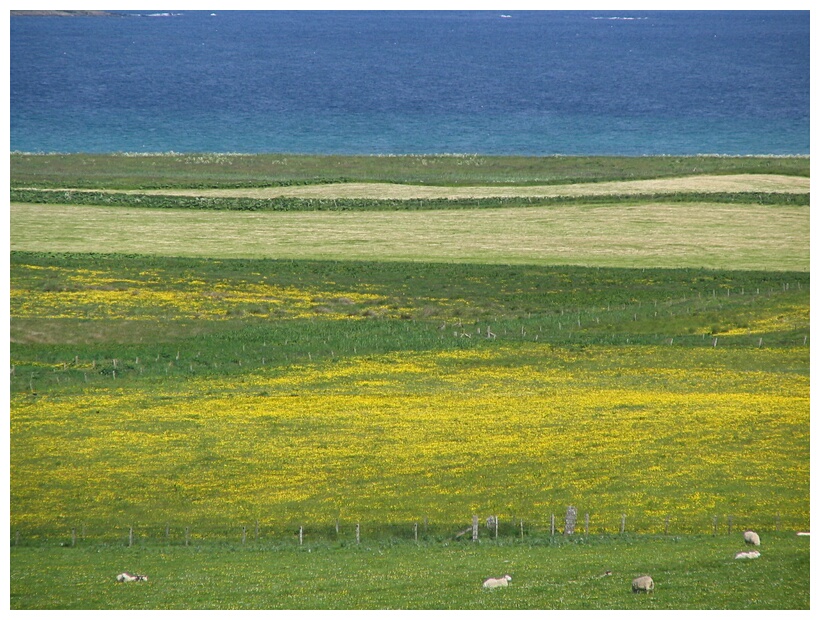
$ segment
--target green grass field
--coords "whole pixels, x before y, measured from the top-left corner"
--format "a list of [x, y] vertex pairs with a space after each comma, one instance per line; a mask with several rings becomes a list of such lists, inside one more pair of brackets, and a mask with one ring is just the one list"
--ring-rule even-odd
[[[15, 609], [808, 609], [809, 540], [793, 533], [809, 529], [809, 203], [761, 195], [757, 202], [741, 189], [730, 197], [648, 201], [634, 196], [537, 206], [520, 204], [416, 210], [264, 212], [37, 203], [12, 203], [10, 274], [10, 443], [11, 607]], [[543, 158], [431, 158], [341, 158], [337, 159], [293, 158], [280, 170], [274, 156], [33, 156], [12, 154], [12, 186], [130, 188], [152, 181], [154, 187], [262, 186], [275, 169], [281, 184], [347, 179], [397, 181], [433, 166], [439, 183], [535, 183], [681, 176], [691, 166], [709, 174], [808, 174], [806, 158]], [[745, 527], [762, 532], [761, 559], [735, 561]], [[652, 573], [658, 589], [648, 597], [631, 593], [629, 583], [641, 573]], [[515, 579], [504, 592], [481, 592], [482, 578], [507, 572]], [[150, 574], [149, 583], [117, 584], [113, 577], [124, 570]], [[576, 535], [563, 536], [564, 514], [571, 504], [579, 513]], [[472, 515], [480, 517], [480, 542], [469, 541]], [[498, 539], [483, 523], [491, 514], [499, 517]]]
[[[12, 547], [11, 609], [314, 609], [579, 610], [809, 609], [809, 540], [791, 535], [771, 535], [763, 539], [761, 559], [743, 561], [731, 559], [743, 546], [730, 537], [608, 537], [543, 539], [522, 545], [514, 541], [470, 543], [380, 542], [357, 545], [330, 544], [256, 543], [189, 547], [80, 545], [74, 548]], [[653, 594], [632, 594], [631, 579], [650, 571], [656, 586]], [[113, 578], [125, 567], [150, 575], [148, 583], [118, 584]], [[508, 588], [482, 592], [481, 583], [486, 576], [509, 574], [514, 578]]]
[[11, 187], [73, 187], [115, 189], [135, 189], [181, 187], [251, 187], [344, 181], [411, 183], [439, 185], [482, 185], [486, 184], [519, 185], [553, 183], [571, 183], [679, 177], [702, 174], [780, 174], [808, 177], [810, 173], [809, 157], [711, 157], [707, 156], [669, 157], [487, 157], [478, 155], [338, 156], [322, 156], [279, 154], [244, 155], [240, 154], [125, 154], [114, 155], [62, 154], [39, 155], [12, 153], [10, 159]]

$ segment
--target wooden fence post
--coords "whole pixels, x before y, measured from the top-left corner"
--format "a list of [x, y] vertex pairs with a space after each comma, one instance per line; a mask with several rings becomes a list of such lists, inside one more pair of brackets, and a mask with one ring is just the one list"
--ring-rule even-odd
[[626, 515], [622, 513], [621, 517], [620, 533], [622, 534], [626, 533], [625, 532]]
[[242, 544], [244, 545], [246, 542], [246, 526], [243, 526], [242, 529]]
[[303, 545], [303, 526], [300, 525], [299, 532], [299, 544], [300, 546]]
[[15, 533], [15, 546], [19, 546], [21, 537], [20, 531], [18, 528]]
[[189, 544], [190, 527], [188, 526], [186, 526], [185, 531], [185, 545], [188, 546]]
[[414, 539], [417, 544], [418, 542], [418, 522], [415, 522], [414, 525]]
[[478, 517], [477, 515], [473, 515], [472, 520], [472, 540], [477, 542], [478, 538]]
[[520, 532], [521, 540], [523, 543], [524, 537], [524, 527], [523, 520], [520, 520]]
[[550, 528], [551, 536], [554, 537], [555, 533], [555, 515], [551, 514], [550, 524]]
[[72, 540], [71, 545], [73, 548], [76, 544], [76, 528], [72, 528], [71, 532], [71, 536]]
[[589, 527], [590, 517], [589, 513], [585, 513], [585, 535], [589, 535]]
[[717, 526], [718, 518], [715, 514], [713, 517], [713, 536], [716, 536], [717, 534]]
[[498, 518], [496, 515], [494, 518], [494, 537], [497, 541], [498, 535]]
[[356, 525], [356, 543], [359, 544], [360, 544], [360, 525], [358, 522]]
[[131, 547], [133, 544], [133, 528], [132, 525], [129, 529], [129, 542], [128, 546]]

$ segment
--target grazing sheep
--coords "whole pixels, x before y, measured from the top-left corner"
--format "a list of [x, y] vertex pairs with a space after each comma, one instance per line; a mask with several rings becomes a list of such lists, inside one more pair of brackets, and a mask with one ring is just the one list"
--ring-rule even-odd
[[148, 581], [148, 577], [144, 575], [134, 575], [124, 572], [116, 576], [116, 580], [121, 583], [126, 582]]
[[632, 591], [636, 593], [637, 592], [650, 592], [654, 590], [654, 582], [650, 575], [645, 575], [635, 578], [632, 582]]
[[744, 540], [745, 542], [756, 546], [760, 546], [760, 540], [759, 536], [756, 532], [752, 531], [744, 531]]
[[487, 588], [506, 587], [511, 580], [511, 576], [505, 575], [504, 577], [498, 578], [490, 578], [486, 579], [483, 583], [483, 587]]
[[735, 559], [755, 559], [761, 556], [760, 551], [754, 550], [749, 551], [744, 551], [736, 553]]

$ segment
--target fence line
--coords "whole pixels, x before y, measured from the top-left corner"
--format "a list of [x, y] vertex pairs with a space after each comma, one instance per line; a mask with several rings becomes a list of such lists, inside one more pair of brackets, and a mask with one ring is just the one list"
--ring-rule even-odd
[[[502, 517], [493, 514], [480, 526], [479, 515], [472, 515], [470, 526], [451, 523], [431, 524], [427, 516], [423, 520], [423, 528], [419, 528], [419, 520], [395, 523], [363, 523], [354, 520], [345, 525], [337, 518], [328, 525], [303, 522], [294, 527], [276, 521], [266, 526], [257, 519], [253, 522], [255, 542], [263, 539], [282, 542], [295, 541], [301, 546], [307, 541], [373, 541], [386, 539], [429, 540], [485, 541], [557, 539], [582, 536], [641, 535], [693, 535], [732, 536], [746, 529], [777, 533], [790, 529], [796, 532], [809, 529], [808, 517], [786, 518], [779, 512], [775, 515], [712, 515], [706, 518], [676, 517], [671, 514], [650, 518], [619, 513], [618, 517], [586, 511], [582, 532], [576, 527], [577, 510], [570, 506], [562, 529], [554, 512], [539, 521], [518, 516]], [[68, 527], [29, 528], [17, 523], [12, 530], [11, 544], [15, 546], [31, 541], [59, 540], [62, 546], [76, 547], [79, 542], [120, 541], [129, 547], [139, 543], [152, 541], [189, 546], [194, 541], [217, 541], [247, 544], [248, 524], [224, 525], [147, 525], [117, 525], [106, 528], [97, 527], [90, 536], [87, 524], [83, 523]]]

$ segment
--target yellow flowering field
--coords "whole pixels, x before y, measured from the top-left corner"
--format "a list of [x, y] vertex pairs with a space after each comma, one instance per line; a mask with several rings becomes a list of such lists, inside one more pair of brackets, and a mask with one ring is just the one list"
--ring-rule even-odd
[[468, 526], [472, 514], [517, 519], [543, 528], [571, 504], [590, 516], [591, 530], [615, 532], [624, 513], [632, 529], [662, 532], [667, 514], [675, 531], [707, 532], [714, 516], [734, 515], [738, 527], [772, 525], [777, 515], [796, 528], [809, 526], [809, 356], [805, 348], [756, 349], [588, 346], [574, 349], [527, 343], [466, 350], [392, 353], [263, 370], [232, 377], [193, 378], [161, 387], [136, 383], [73, 394], [11, 396], [11, 526], [24, 530], [110, 527], [127, 523], [136, 527], [240, 525], [258, 521], [272, 533], [289, 533], [300, 524], [430, 522]]
[[[326, 318], [346, 318], [361, 306], [380, 314], [388, 312], [388, 300], [384, 295], [368, 292], [366, 285], [342, 292], [323, 290], [321, 285], [285, 286], [264, 282], [211, 279], [207, 281], [186, 276], [170, 278], [163, 272], [140, 271], [135, 277], [127, 277], [116, 271], [55, 267], [49, 267], [49, 277], [60, 284], [52, 290], [35, 277], [44, 269], [36, 265], [20, 265], [18, 270], [32, 272], [34, 286], [27, 286], [22, 276], [10, 290], [10, 312], [14, 318], [140, 320], [161, 318], [167, 320], [217, 320], [247, 314], [263, 318], [302, 318], [320, 315]], [[392, 305], [389, 310], [392, 314], [398, 314], [403, 310]], [[261, 278], [259, 273], [248, 275]]]

